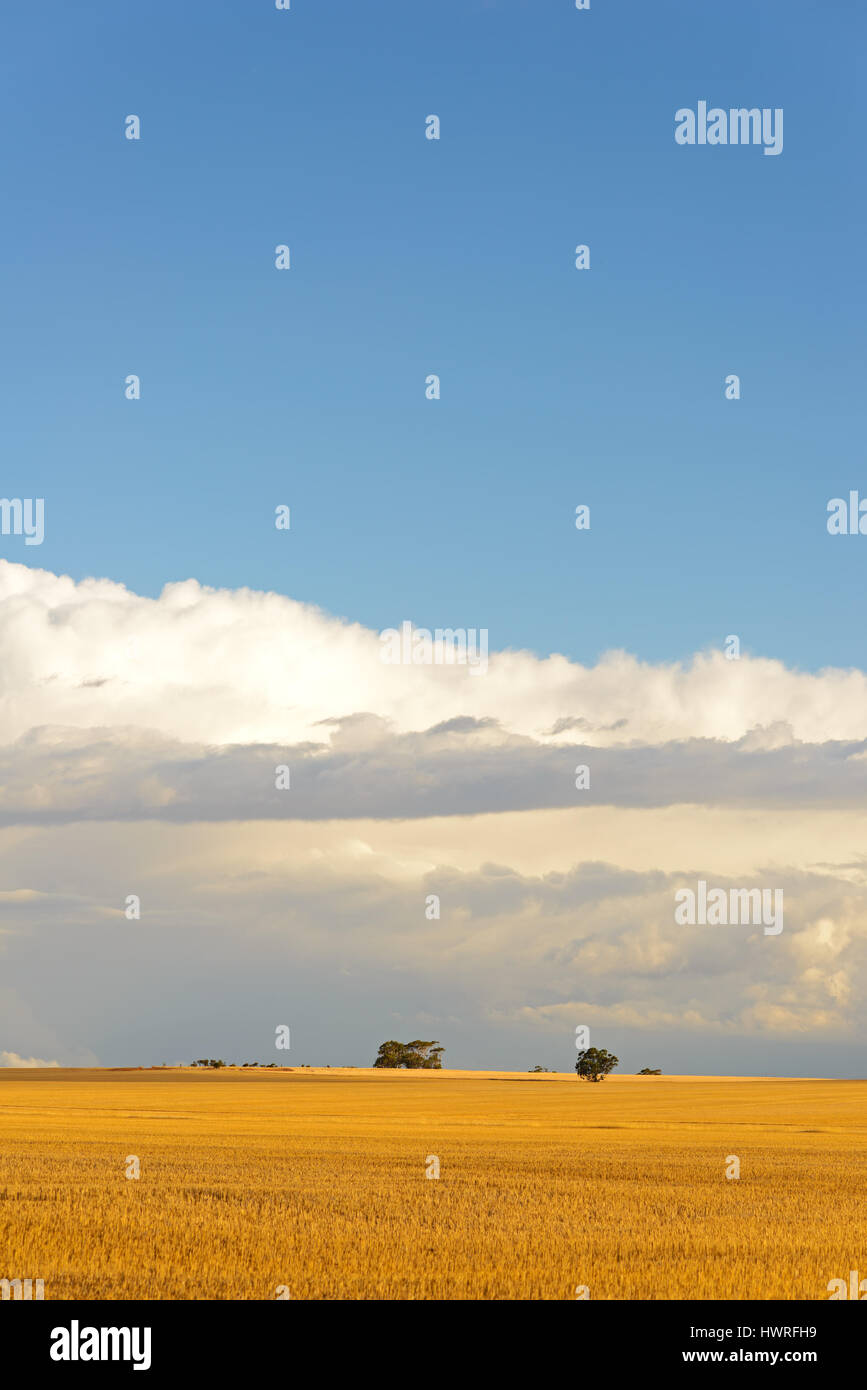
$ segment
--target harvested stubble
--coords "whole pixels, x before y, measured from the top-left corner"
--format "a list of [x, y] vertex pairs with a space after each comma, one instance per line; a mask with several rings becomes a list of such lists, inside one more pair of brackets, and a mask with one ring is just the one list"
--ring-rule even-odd
[[[294, 1299], [575, 1299], [577, 1286], [588, 1286], [591, 1299], [828, 1299], [828, 1281], [867, 1267], [867, 1081], [614, 1076], [595, 1086], [567, 1074], [383, 1072], [333, 1069], [282, 1071], [0, 1071], [0, 1277], [45, 1279], [45, 1298], [272, 1299], [283, 1285]], [[141, 1159], [140, 1179], [125, 1177], [131, 1155]], [[441, 1162], [439, 1179], [425, 1177], [431, 1154]], [[740, 1160], [740, 1179], [725, 1178], [732, 1155]]]

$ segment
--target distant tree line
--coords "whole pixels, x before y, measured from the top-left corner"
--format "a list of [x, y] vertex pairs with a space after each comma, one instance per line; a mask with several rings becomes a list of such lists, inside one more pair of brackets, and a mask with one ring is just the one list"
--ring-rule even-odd
[[[231, 1063], [226, 1063], [221, 1059], [206, 1059], [198, 1059], [190, 1063], [190, 1067], [213, 1069], [236, 1068], [239, 1064]], [[277, 1069], [279, 1065], [275, 1063], [265, 1064], [261, 1064], [257, 1062], [244, 1062], [240, 1067], [245, 1068]]]
[[[373, 1067], [380, 1069], [442, 1069], [442, 1055], [445, 1049], [438, 1041], [415, 1040], [407, 1043], [390, 1040], [380, 1045]], [[579, 1052], [575, 1067], [578, 1078], [597, 1083], [605, 1079], [619, 1064], [619, 1059], [605, 1049], [588, 1048]], [[227, 1067], [238, 1067], [236, 1063], [227, 1063], [222, 1059], [202, 1058], [190, 1063], [191, 1067], [207, 1069], [223, 1069]], [[275, 1063], [243, 1062], [241, 1068], [280, 1069], [294, 1070]], [[637, 1075], [662, 1076], [661, 1069], [645, 1067]], [[532, 1073], [550, 1073], [552, 1069], [537, 1064], [528, 1070]], [[301, 1069], [307, 1069], [307, 1064], [302, 1064]]]

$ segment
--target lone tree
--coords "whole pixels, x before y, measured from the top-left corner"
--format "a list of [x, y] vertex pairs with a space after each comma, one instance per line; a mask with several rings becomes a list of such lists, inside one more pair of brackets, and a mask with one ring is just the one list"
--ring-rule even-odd
[[373, 1064], [374, 1068], [403, 1069], [442, 1069], [441, 1055], [445, 1049], [436, 1041], [417, 1040], [407, 1043], [390, 1040], [380, 1045], [377, 1057]]
[[589, 1048], [579, 1051], [575, 1067], [579, 1079], [583, 1079], [593, 1082], [601, 1082], [619, 1063], [619, 1059], [604, 1049]]

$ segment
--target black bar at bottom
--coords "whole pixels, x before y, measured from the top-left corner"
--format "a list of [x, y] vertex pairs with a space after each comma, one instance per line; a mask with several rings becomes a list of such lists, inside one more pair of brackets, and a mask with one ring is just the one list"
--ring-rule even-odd
[[[231, 1375], [263, 1372], [272, 1367], [293, 1379], [318, 1367], [332, 1375], [344, 1362], [351, 1373], [422, 1375], [427, 1384], [439, 1372], [451, 1381], [470, 1360], [494, 1370], [502, 1359], [514, 1378], [516, 1354], [537, 1365], [532, 1380], [545, 1379], [552, 1356], [562, 1356], [581, 1378], [592, 1366], [610, 1373], [633, 1372], [700, 1376], [710, 1369], [806, 1370], [826, 1376], [860, 1364], [865, 1315], [835, 1302], [644, 1302], [496, 1303], [456, 1302], [431, 1305], [366, 1302], [274, 1302], [0, 1302], [0, 1345], [7, 1370], [13, 1357], [17, 1372], [38, 1371], [56, 1376], [149, 1375], [160, 1379], [167, 1373], [213, 1373], [221, 1384]], [[398, 1350], [407, 1334], [413, 1338], [413, 1359]]]

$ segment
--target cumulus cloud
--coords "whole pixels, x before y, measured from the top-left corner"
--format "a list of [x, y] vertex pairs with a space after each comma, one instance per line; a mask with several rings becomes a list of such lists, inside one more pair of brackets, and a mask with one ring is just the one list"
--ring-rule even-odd
[[[867, 791], [867, 683], [862, 673], [831, 671], [809, 676], [749, 657], [730, 663], [721, 653], [698, 655], [690, 664], [651, 666], [614, 652], [589, 669], [558, 657], [496, 651], [484, 677], [460, 667], [383, 666], [377, 634], [277, 594], [207, 590], [193, 581], [167, 586], [158, 600], [144, 599], [107, 580], [72, 580], [0, 561], [0, 639], [6, 658], [0, 670], [0, 825], [94, 818], [190, 820], [421, 817], [584, 805], [661, 806], [680, 803], [847, 806], [862, 802]], [[290, 767], [291, 792], [276, 788], [276, 768]], [[576, 790], [576, 766], [590, 767], [590, 786]]]
[[0, 1067], [7, 1068], [30, 1069], [56, 1068], [60, 1066], [59, 1062], [54, 1060], [50, 1061], [33, 1057], [25, 1058], [14, 1052], [2, 1050], [0, 1054]]
[[465, 667], [383, 665], [378, 633], [275, 593], [215, 590], [191, 580], [167, 585], [157, 599], [144, 598], [107, 579], [72, 579], [0, 560], [0, 702], [3, 740], [13, 741], [36, 726], [111, 727], [136, 725], [176, 739], [217, 745], [320, 741], [325, 721], [369, 711], [388, 721], [397, 733], [424, 730], [466, 720], [495, 721], [505, 733], [528, 736], [544, 743], [571, 732], [593, 747], [699, 738], [738, 740], [754, 729], [777, 725], [790, 739], [808, 743], [867, 739], [867, 676], [859, 670], [793, 671], [776, 661], [751, 657], [729, 662], [722, 652], [699, 653], [689, 663], [647, 664], [623, 652], [612, 652], [590, 667], [557, 656], [497, 650], [497, 632], [490, 633], [491, 656], [487, 673], [474, 675]]

